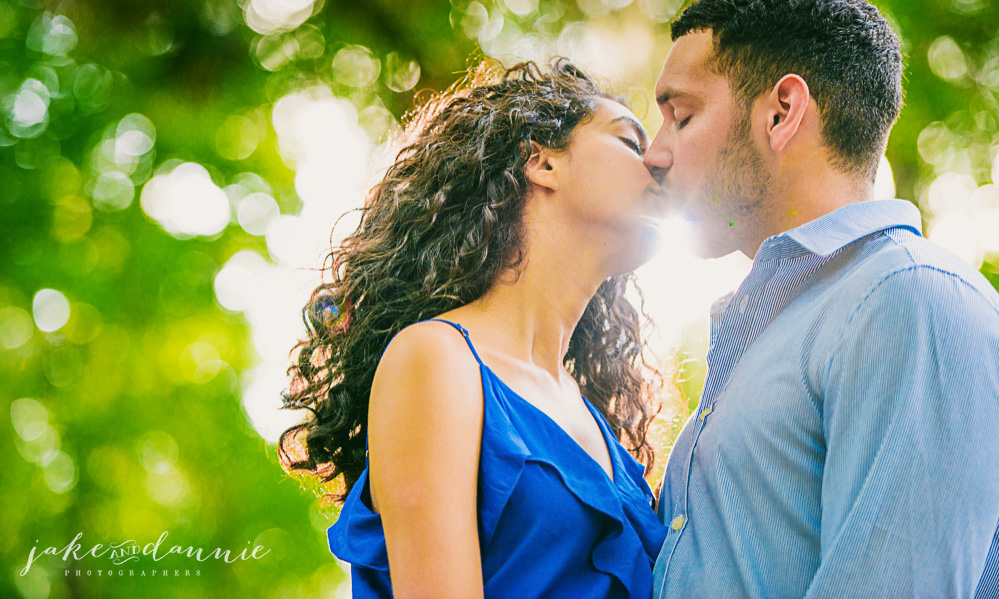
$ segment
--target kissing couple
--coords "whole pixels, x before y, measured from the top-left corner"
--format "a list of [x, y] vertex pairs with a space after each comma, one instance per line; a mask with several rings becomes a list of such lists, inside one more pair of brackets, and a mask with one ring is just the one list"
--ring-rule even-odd
[[[340, 515], [328, 532], [330, 550], [351, 565], [353, 597], [448, 598], [993, 598], [999, 593], [999, 297], [980, 272], [922, 237], [920, 212], [910, 201], [874, 199], [874, 177], [903, 100], [900, 41], [876, 8], [864, 0], [698, 0], [672, 24], [673, 45], [654, 89], [663, 127], [651, 137], [625, 104], [563, 59], [546, 69], [527, 62], [498, 74], [486, 68], [419, 108], [406, 127], [405, 146], [367, 199], [360, 226], [330, 254], [329, 275], [304, 310], [309, 336], [299, 344], [285, 405], [311, 410], [308, 418], [281, 437], [285, 466], [343, 482]], [[669, 213], [680, 213], [694, 226], [696, 253], [711, 258], [739, 250], [754, 260], [747, 279], [713, 306], [704, 392], [672, 449], [658, 497], [645, 481], [653, 453], [647, 431], [656, 414], [642, 362], [641, 316], [629, 300], [634, 269], [650, 259]]]

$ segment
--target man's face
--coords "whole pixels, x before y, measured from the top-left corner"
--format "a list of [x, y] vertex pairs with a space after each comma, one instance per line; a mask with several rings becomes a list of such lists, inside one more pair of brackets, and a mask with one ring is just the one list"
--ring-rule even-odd
[[646, 165], [676, 204], [682, 207], [682, 216], [694, 224], [696, 252], [704, 257], [717, 257], [739, 249], [752, 256], [757, 248], [751, 246], [767, 217], [770, 175], [759, 149], [764, 140], [753, 140], [749, 111], [741, 107], [731, 90], [726, 78], [713, 70], [711, 61], [714, 53], [712, 33], [707, 31], [687, 34], [679, 38], [671, 49], [656, 85], [657, 101], [664, 120], [644, 159]]

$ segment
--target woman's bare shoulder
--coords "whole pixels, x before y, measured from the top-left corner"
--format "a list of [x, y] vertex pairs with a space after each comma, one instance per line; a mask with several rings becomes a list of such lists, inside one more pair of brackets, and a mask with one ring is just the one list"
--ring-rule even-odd
[[440, 502], [441, 496], [455, 496], [470, 493], [474, 501], [476, 473], [484, 412], [481, 376], [478, 364], [460, 332], [449, 324], [438, 322], [422, 322], [406, 328], [392, 340], [381, 359], [372, 384], [369, 407], [368, 431], [371, 462], [372, 499], [375, 509], [416, 513]]
[[423, 321], [404, 328], [392, 340], [380, 360], [379, 367], [415, 367], [452, 372], [463, 367], [470, 367], [477, 377], [477, 363], [465, 338], [461, 332], [451, 325], [441, 321]]
[[447, 323], [436, 321], [425, 321], [407, 327], [395, 336], [383, 354], [377, 368], [372, 388], [372, 409], [377, 410], [382, 400], [390, 400], [393, 406], [398, 408], [400, 402], [410, 400], [419, 402], [428, 408], [435, 404], [442, 407], [466, 397], [460, 404], [468, 405], [470, 399], [479, 399], [472, 404], [478, 404], [481, 413], [481, 376], [478, 364], [461, 332]]

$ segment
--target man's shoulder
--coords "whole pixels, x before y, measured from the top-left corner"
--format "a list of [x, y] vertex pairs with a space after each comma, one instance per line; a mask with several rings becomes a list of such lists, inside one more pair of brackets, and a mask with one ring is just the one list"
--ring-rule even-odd
[[935, 304], [941, 308], [957, 308], [968, 302], [983, 303], [999, 314], [999, 295], [986, 278], [969, 263], [952, 252], [908, 230], [894, 229], [883, 233], [879, 243], [868, 242], [868, 248], [861, 247], [856, 262], [846, 268], [842, 275], [843, 288], [841, 297], [853, 296], [856, 308], [868, 300], [891, 298], [897, 301]]
[[944, 248], [911, 232], [896, 230], [883, 232], [857, 242], [845, 250], [838, 268], [833, 263], [826, 277], [821, 302], [815, 305], [813, 326], [808, 330], [804, 364], [807, 369], [807, 378], [815, 388], [822, 388], [833, 362], [849, 354], [848, 349], [886, 344], [885, 355], [906, 356], [899, 348], [922, 352], [929, 334], [952, 350], [966, 352], [989, 348], [968, 359], [989, 359], [999, 347], [999, 295], [986, 278], [967, 262]]
[[816, 287], [802, 307], [809, 312], [799, 312], [795, 315], [810, 320], [811, 325], [804, 331], [810, 347], [820, 355], [825, 355], [843, 339], [861, 333], [857, 328], [914, 327], [921, 320], [944, 319], [958, 330], [970, 330], [981, 327], [999, 330], [999, 295], [986, 278], [960, 257], [909, 230], [891, 229], [859, 240], [845, 248], [816, 274]]

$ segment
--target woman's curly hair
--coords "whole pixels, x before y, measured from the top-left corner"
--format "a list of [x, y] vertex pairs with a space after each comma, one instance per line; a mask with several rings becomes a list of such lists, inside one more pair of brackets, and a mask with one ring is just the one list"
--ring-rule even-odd
[[[369, 395], [377, 365], [390, 340], [405, 327], [469, 303], [483, 296], [504, 272], [515, 271], [525, 258], [522, 214], [528, 184], [524, 173], [533, 142], [558, 151], [569, 147], [574, 129], [594, 113], [597, 98], [611, 98], [578, 69], [560, 58], [546, 72], [533, 63], [522, 63], [503, 71], [484, 63], [461, 82], [417, 109], [404, 131], [406, 145], [370, 194], [357, 229], [326, 257], [332, 280], [316, 288], [302, 313], [309, 337], [296, 345], [297, 359], [289, 369], [291, 384], [283, 399], [285, 409], [309, 408], [310, 418], [281, 434], [279, 454], [286, 469], [309, 472], [327, 483], [342, 475], [345, 491], [332, 497], [342, 502], [365, 467]], [[654, 452], [645, 438], [654, 414], [639, 367], [642, 349], [639, 313], [625, 297], [631, 274], [605, 280], [589, 303], [572, 336], [564, 364], [586, 396], [638, 458], [651, 467]]]

